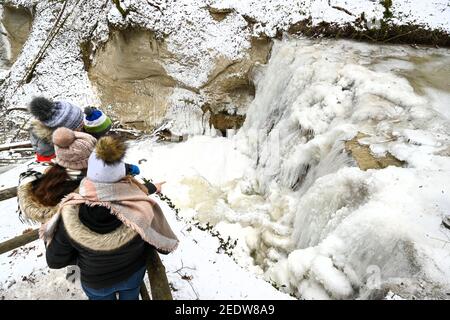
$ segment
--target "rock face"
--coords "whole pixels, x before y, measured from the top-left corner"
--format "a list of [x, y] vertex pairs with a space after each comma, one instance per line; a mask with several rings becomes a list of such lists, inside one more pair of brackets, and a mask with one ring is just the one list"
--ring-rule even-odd
[[7, 6], [3, 7], [3, 14], [1, 22], [6, 32], [10, 47], [10, 51], [9, 64], [13, 64], [17, 58], [23, 46], [29, 35], [31, 27], [32, 21], [32, 17], [31, 12], [26, 9], [22, 8], [18, 8]]
[[241, 114], [245, 113], [244, 109], [254, 97], [255, 93], [255, 89], [251, 77], [251, 72], [255, 66], [267, 63], [272, 43], [268, 38], [264, 38], [258, 39], [254, 38], [251, 42], [251, 46], [247, 54], [243, 59], [238, 60], [224, 59], [217, 59], [215, 68], [211, 74], [207, 83], [201, 88], [201, 92], [210, 106], [213, 112], [224, 111], [236, 111]]
[[[244, 120], [245, 108], [254, 97], [255, 91], [251, 76], [254, 67], [267, 62], [272, 42], [268, 38], [252, 39], [250, 48], [245, 56], [239, 59], [232, 59], [224, 57], [218, 57], [206, 83], [199, 87], [190, 87], [176, 80], [166, 72], [165, 67], [173, 61], [182, 59], [177, 53], [170, 52], [164, 39], [159, 39], [152, 31], [137, 29], [130, 29], [120, 30], [116, 29], [112, 31], [107, 42], [89, 58], [92, 53], [87, 45], [84, 51], [85, 62], [92, 84], [96, 87], [103, 105], [110, 105], [113, 113], [124, 123], [142, 130], [151, 130], [158, 126], [166, 117], [168, 111], [178, 107], [179, 100], [171, 99], [175, 88], [186, 91], [197, 100], [208, 119], [207, 123], [224, 134], [226, 129], [239, 128]], [[186, 98], [181, 104], [188, 102]]]
[[152, 128], [162, 120], [168, 108], [168, 97], [172, 94], [176, 81], [167, 74], [163, 66], [166, 61], [174, 58], [163, 41], [157, 40], [152, 32], [141, 30], [115, 30], [111, 34], [107, 43], [97, 51], [88, 71], [92, 83], [96, 86], [103, 105], [111, 105], [113, 113], [124, 123], [140, 129]]
[[222, 136], [227, 136], [227, 130], [232, 129], [236, 130], [240, 128], [243, 124], [245, 120], [245, 116], [243, 115], [234, 114], [234, 115], [223, 112], [214, 113], [208, 105], [206, 105], [201, 109], [210, 117], [208, 122], [209, 126], [218, 130], [219, 130]]

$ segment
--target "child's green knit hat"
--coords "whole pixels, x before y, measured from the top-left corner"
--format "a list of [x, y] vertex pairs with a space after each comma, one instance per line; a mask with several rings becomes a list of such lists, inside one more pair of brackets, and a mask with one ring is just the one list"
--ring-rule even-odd
[[84, 124], [84, 131], [92, 135], [98, 139], [100, 137], [106, 134], [110, 129], [112, 125], [111, 119], [105, 115], [102, 111], [94, 107], [86, 107], [84, 110], [85, 115], [83, 120]]

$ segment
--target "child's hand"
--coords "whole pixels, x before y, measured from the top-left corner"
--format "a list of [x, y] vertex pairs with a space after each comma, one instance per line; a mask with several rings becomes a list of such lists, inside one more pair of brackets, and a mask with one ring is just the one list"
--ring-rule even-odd
[[155, 184], [157, 191], [156, 189], [156, 193], [161, 193], [161, 191], [162, 185], [166, 183], [166, 181], [162, 181], [164, 182], [155, 183], [154, 186]]

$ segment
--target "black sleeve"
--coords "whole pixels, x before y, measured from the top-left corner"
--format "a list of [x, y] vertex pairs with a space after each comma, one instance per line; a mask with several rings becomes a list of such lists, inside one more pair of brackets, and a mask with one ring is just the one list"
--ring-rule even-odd
[[156, 192], [157, 191], [157, 187], [152, 183], [150, 181], [146, 181], [144, 185], [145, 185], [148, 190], [149, 194], [152, 194]]
[[59, 269], [67, 266], [76, 264], [77, 252], [71, 244], [69, 240], [63, 224], [62, 220], [60, 220], [53, 238], [49, 245], [47, 246], [46, 251], [46, 258], [49, 268], [54, 269]]

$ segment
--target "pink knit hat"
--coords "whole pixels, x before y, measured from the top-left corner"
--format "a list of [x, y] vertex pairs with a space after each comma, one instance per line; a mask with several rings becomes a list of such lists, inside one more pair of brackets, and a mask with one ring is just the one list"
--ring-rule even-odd
[[79, 170], [87, 168], [88, 164], [88, 160], [90, 155], [94, 149], [96, 144], [96, 139], [89, 134], [75, 131], [62, 127], [54, 131], [52, 138], [55, 149], [56, 159], [55, 157], [55, 162], [61, 166], [68, 169]]

